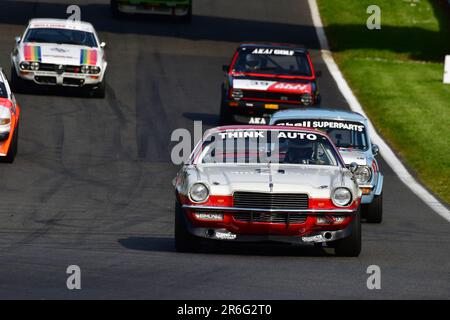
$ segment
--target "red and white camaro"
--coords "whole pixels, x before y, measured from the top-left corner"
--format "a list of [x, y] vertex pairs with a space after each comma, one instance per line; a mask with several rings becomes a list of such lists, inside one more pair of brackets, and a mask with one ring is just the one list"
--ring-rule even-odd
[[273, 241], [293, 243], [325, 243], [334, 248], [337, 255], [358, 256], [361, 249], [361, 226], [359, 210], [361, 199], [361, 192], [351, 170], [347, 169], [339, 153], [327, 135], [317, 130], [297, 127], [290, 128], [277, 126], [254, 126], [242, 125], [213, 128], [207, 131], [179, 172], [174, 182], [176, 191], [175, 214], [175, 242], [178, 251], [197, 251], [201, 239], [219, 240], [236, 242], [247, 241]]
[[18, 143], [18, 131], [20, 112], [20, 108], [16, 101], [14, 96], [10, 89], [7, 79], [0, 67], [0, 161], [3, 161], [11, 163], [14, 161], [17, 151]]

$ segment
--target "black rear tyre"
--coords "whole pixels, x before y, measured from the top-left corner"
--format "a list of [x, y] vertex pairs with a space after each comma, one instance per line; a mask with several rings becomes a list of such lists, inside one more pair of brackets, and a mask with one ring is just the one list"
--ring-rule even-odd
[[24, 80], [20, 78], [17, 74], [15, 69], [13, 65], [11, 68], [10, 83], [12, 91], [16, 93], [22, 93], [24, 90]]
[[98, 86], [96, 89], [94, 89], [93, 95], [94, 97], [102, 99], [105, 98], [106, 94], [106, 79], [103, 79], [103, 80]]
[[335, 249], [335, 253], [337, 256], [350, 257], [356, 257], [360, 255], [361, 249], [361, 218], [359, 212], [353, 219], [351, 223], [352, 231], [351, 235], [346, 238], [335, 241], [332, 245]]
[[219, 119], [220, 125], [228, 125], [233, 124], [233, 117], [231, 113], [227, 110], [227, 106], [224, 100], [222, 99], [221, 103], [220, 112], [220, 121]]
[[111, 0], [110, 3], [111, 11], [113, 19], [114, 18], [118, 19], [122, 17], [122, 13], [119, 11], [118, 6], [117, 0]]
[[188, 13], [180, 19], [185, 23], [189, 23], [192, 22], [192, 3], [191, 3], [188, 9]]
[[383, 195], [382, 193], [379, 195], [374, 197], [373, 201], [370, 204], [366, 205], [364, 218], [365, 217], [368, 223], [380, 223], [382, 222], [383, 208]]
[[196, 237], [189, 233], [187, 229], [185, 216], [180, 204], [179, 201], [176, 201], [175, 206], [175, 248], [177, 252], [197, 252], [200, 247], [200, 239]]
[[14, 131], [14, 134], [12, 140], [11, 139], [11, 144], [8, 151], [7, 155], [4, 157], [3, 162], [9, 163], [13, 163], [17, 154], [18, 146], [18, 135], [19, 127], [18, 125]]

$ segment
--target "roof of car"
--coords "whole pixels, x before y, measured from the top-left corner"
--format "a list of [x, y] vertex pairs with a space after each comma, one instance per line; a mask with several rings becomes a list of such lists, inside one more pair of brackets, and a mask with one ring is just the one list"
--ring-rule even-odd
[[299, 127], [284, 127], [269, 125], [230, 125], [226, 126], [221, 126], [212, 128], [206, 131], [205, 134], [210, 134], [218, 132], [222, 132], [230, 130], [280, 130], [299, 131], [317, 133], [322, 135], [326, 135], [325, 133], [319, 130], [313, 128]]
[[81, 21], [77, 21], [65, 19], [41, 18], [37, 18], [29, 20], [29, 28], [57, 28], [77, 30], [89, 32], [93, 32], [94, 28], [92, 24], [88, 22]]
[[289, 49], [303, 52], [307, 52], [307, 50], [304, 46], [296, 44], [282, 43], [262, 42], [244, 42], [239, 45], [239, 48], [270, 48]]
[[287, 110], [277, 112], [271, 117], [271, 122], [280, 119], [319, 119], [336, 120], [340, 120], [360, 122], [366, 123], [367, 119], [359, 113], [351, 111], [335, 109], [323, 108], [307, 108], [303, 109]]

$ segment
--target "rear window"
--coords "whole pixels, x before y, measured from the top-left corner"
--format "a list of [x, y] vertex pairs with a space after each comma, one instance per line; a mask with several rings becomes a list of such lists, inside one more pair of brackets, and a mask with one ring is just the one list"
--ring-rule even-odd
[[254, 73], [263, 73], [302, 76], [311, 76], [312, 72], [309, 61], [305, 53], [287, 49], [265, 48], [243, 48], [239, 50], [239, 55], [235, 64], [232, 69], [237, 72]]

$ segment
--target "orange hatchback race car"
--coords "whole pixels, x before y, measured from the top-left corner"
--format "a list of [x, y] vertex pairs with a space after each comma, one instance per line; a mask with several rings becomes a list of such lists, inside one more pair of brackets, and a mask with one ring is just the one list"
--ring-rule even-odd
[[19, 105], [17, 104], [14, 96], [10, 89], [7, 79], [1, 68], [0, 69], [0, 161], [9, 163], [13, 162], [17, 153], [20, 109]]

